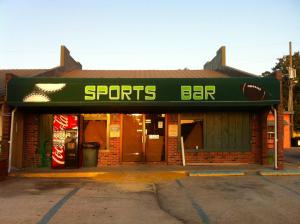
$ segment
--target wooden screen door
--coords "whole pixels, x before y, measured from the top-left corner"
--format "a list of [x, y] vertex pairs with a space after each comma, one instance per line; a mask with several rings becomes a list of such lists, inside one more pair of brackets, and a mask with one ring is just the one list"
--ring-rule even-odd
[[140, 162], [144, 161], [144, 115], [142, 114], [125, 114], [123, 115], [122, 146], [122, 161], [125, 162]]
[[146, 114], [145, 117], [145, 133], [146, 137], [145, 148], [145, 153], [146, 161], [151, 162], [157, 162], [164, 161], [165, 159], [165, 143], [164, 145], [165, 140], [164, 135], [165, 137], [165, 114]]
[[122, 162], [157, 162], [164, 161], [165, 155], [165, 147], [164, 143], [165, 139], [164, 137], [165, 131], [165, 118], [164, 114], [123, 114], [122, 154]]

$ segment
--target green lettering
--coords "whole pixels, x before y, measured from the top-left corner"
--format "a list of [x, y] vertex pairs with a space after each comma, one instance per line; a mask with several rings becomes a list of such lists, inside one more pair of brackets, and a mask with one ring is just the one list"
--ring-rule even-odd
[[192, 96], [191, 92], [192, 92], [191, 86], [181, 86], [181, 100], [191, 100]]
[[193, 92], [194, 90], [193, 95], [193, 100], [203, 100], [203, 86], [193, 86]]
[[121, 88], [122, 92], [121, 90], [121, 98], [123, 101], [126, 95], [127, 100], [131, 100], [130, 96], [132, 92], [132, 87], [128, 85], [122, 85]]
[[149, 94], [147, 95], [145, 95], [145, 100], [155, 100], [156, 98], [156, 86], [145, 86], [145, 94]]
[[136, 91], [137, 95], [136, 100], [140, 100], [140, 91], [143, 90], [144, 90], [144, 86], [133, 86], [133, 90]]
[[[111, 87], [110, 85], [109, 92], [109, 99], [112, 100], [119, 100], [120, 98], [120, 86], [116, 85], [112, 85]], [[115, 92], [115, 96], [113, 96], [113, 92]]]
[[209, 98], [213, 100], [215, 100], [215, 96], [214, 95], [216, 91], [216, 87], [214, 86], [205, 86], [205, 100], [208, 100]]
[[97, 88], [97, 100], [100, 100], [100, 95], [107, 95], [108, 93], [108, 87], [105, 85], [98, 85]]
[[94, 100], [96, 99], [95, 95], [96, 96], [95, 90], [96, 92], [96, 86], [92, 85], [88, 85], [86, 86], [85, 87], [85, 94], [84, 99], [87, 100]]

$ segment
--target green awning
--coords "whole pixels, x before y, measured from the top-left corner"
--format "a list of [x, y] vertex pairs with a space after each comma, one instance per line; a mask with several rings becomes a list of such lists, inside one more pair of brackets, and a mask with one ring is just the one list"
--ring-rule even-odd
[[243, 107], [268, 106], [278, 104], [280, 99], [279, 86], [279, 81], [272, 77], [236, 78], [158, 78], [151, 79], [149, 78], [76, 78], [49, 78], [44, 77], [22, 78], [15, 77], [8, 82], [8, 104], [12, 106], [27, 107], [83, 107], [81, 106], [96, 107], [115, 106], [121, 108], [128, 108], [133, 106], [144, 107]]

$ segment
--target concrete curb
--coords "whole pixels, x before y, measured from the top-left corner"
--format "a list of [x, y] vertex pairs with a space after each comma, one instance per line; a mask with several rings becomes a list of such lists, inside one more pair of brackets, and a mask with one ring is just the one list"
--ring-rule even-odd
[[264, 170], [262, 171], [258, 171], [258, 175], [265, 176], [293, 176], [300, 175], [300, 170]]
[[188, 172], [184, 171], [154, 171], [148, 172], [150, 171], [143, 172], [139, 171], [131, 172], [121, 172], [123, 171], [113, 172], [108, 171], [106, 172], [18, 172], [10, 173], [8, 177], [30, 178], [92, 178], [104, 180], [111, 180], [118, 179], [122, 176], [126, 176], [130, 178], [137, 179], [146, 179], [155, 177], [163, 179], [178, 178], [188, 176]]
[[15, 177], [34, 178], [90, 178], [97, 177], [106, 173], [107, 172], [59, 172], [41, 173], [36, 173], [32, 172], [34, 173], [12, 173], [8, 175], [11, 177]]
[[226, 176], [244, 176], [245, 174], [245, 172], [243, 171], [191, 171], [190, 173], [189, 171], [189, 176], [194, 176], [209, 177]]
[[[237, 176], [242, 176], [255, 174], [263, 176], [293, 176], [300, 175], [300, 170], [267, 170], [255, 171], [251, 174], [244, 170], [237, 170], [239, 171], [233, 170], [213, 170], [193, 171], [179, 170], [177, 171], [154, 171], [150, 172], [148, 171], [144, 172], [137, 171], [139, 172], [128, 172], [127, 174], [130, 176], [137, 176], [137, 178], [145, 178], [148, 176], [152, 178], [155, 177], [159, 177], [163, 179], [167, 179], [173, 176], [179, 175], [183, 177], [186, 176], [196, 177], [194, 176], [203, 177], [214, 177]], [[98, 178], [102, 176], [104, 178], [113, 178], [114, 176], [118, 177], [124, 173], [120, 172], [96, 172], [91, 172], [18, 172], [10, 173], [9, 177], [34, 178]]]

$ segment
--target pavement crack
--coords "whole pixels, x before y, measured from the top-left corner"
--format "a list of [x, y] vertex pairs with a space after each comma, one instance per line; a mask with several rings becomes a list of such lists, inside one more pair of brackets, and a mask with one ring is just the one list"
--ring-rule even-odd
[[155, 198], [159, 208], [164, 212], [170, 216], [174, 218], [178, 221], [184, 224], [188, 223], [186, 222], [182, 219], [178, 217], [171, 212], [167, 209], [165, 209], [162, 205], [159, 195], [158, 191], [157, 187], [158, 188], [154, 182], [152, 185], [152, 186]]

